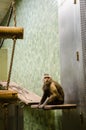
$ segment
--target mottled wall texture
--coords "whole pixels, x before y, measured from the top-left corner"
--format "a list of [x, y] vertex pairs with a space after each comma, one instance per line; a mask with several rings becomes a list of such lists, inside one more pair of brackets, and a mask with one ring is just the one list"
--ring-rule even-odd
[[28, 107], [26, 107], [24, 113], [24, 118], [25, 116], [24, 120], [25, 122], [24, 127], [25, 129], [23, 130], [62, 130], [61, 117], [61, 112], [59, 109], [58, 111], [56, 110], [52, 111], [54, 110], [47, 110], [49, 111], [45, 110], [40, 110], [42, 109], [38, 110], [34, 110]]
[[[42, 81], [43, 75], [44, 73], [48, 73], [52, 75], [54, 79], [60, 81], [60, 76], [59, 53], [58, 32], [58, 0], [16, 0], [16, 11], [17, 17], [16, 15], [17, 21], [17, 26], [25, 27], [24, 28], [24, 39], [22, 40], [17, 40], [13, 67], [12, 71], [11, 80], [21, 85], [29, 90], [34, 92], [40, 96], [41, 96], [42, 92], [41, 85], [42, 87]], [[27, 107], [24, 110], [24, 115], [25, 113], [24, 119], [25, 123], [24, 121], [25, 130], [59, 130], [61, 129], [61, 120], [59, 123], [59, 118], [61, 114], [61, 112], [53, 111], [32, 110]], [[10, 63], [10, 58], [12, 47], [12, 40], [5, 40], [3, 48], [8, 48], [8, 63]], [[10, 27], [14, 25], [13, 21], [13, 17], [10, 24]], [[9, 64], [8, 67], [9, 69]], [[60, 129], [59, 128], [60, 125]]]

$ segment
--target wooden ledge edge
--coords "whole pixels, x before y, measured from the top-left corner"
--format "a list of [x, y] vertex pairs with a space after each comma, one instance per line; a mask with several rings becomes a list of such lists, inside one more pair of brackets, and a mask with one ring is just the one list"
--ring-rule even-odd
[[36, 109], [43, 109], [47, 110], [60, 109], [75, 109], [77, 106], [77, 104], [63, 104], [59, 105], [47, 105], [43, 108], [38, 108], [38, 105], [31, 105], [31, 108]]

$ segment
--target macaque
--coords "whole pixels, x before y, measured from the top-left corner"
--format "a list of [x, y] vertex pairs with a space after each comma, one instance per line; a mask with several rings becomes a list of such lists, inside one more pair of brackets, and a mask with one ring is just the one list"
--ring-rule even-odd
[[60, 84], [52, 79], [49, 75], [50, 74], [44, 74], [44, 78], [43, 81], [44, 83], [42, 88], [43, 90], [43, 95], [40, 102], [38, 106], [40, 108], [42, 108], [46, 105], [52, 105], [63, 104], [64, 102], [64, 93], [63, 89]]

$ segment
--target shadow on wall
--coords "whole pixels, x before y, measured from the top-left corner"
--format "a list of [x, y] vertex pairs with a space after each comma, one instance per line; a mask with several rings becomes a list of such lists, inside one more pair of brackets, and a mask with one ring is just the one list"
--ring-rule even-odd
[[[43, 130], [41, 129], [46, 130], [61, 130], [62, 125], [61, 122], [61, 113], [58, 112], [58, 113], [52, 110], [46, 111], [48, 110], [40, 110], [42, 109], [38, 110], [36, 109], [34, 110], [26, 106], [24, 110], [24, 116], [25, 114], [24, 118], [25, 126], [24, 125], [25, 130]], [[27, 124], [29, 125], [26, 125]]]

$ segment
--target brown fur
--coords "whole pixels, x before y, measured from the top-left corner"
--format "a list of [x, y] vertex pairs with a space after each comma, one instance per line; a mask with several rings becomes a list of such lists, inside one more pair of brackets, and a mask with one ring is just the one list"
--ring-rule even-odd
[[64, 102], [64, 93], [63, 89], [59, 83], [55, 81], [53, 81], [50, 77], [50, 79], [44, 82], [43, 89], [43, 95], [40, 102], [40, 105], [44, 105], [42, 106], [46, 105], [50, 105], [63, 104]]

